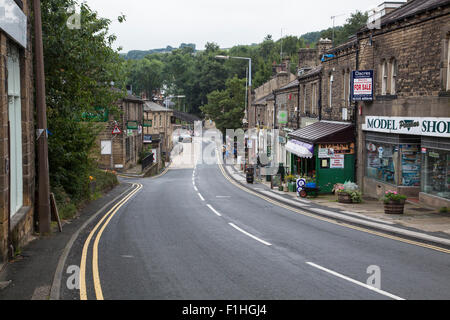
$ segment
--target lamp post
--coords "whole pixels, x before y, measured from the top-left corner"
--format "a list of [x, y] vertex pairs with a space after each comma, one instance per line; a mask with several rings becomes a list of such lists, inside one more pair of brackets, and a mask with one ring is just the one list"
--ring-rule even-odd
[[219, 59], [225, 60], [234, 59], [247, 60], [249, 63], [249, 68], [248, 87], [247, 106], [245, 110], [245, 116], [244, 120], [247, 120], [247, 124], [248, 122], [248, 108], [251, 104], [251, 100], [252, 80], [252, 59], [247, 57], [226, 56], [220, 55], [218, 55], [214, 58]]

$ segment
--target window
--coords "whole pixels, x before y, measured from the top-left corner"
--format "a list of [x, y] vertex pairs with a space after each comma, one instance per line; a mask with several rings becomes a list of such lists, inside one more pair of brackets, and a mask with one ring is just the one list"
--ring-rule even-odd
[[450, 151], [446, 150], [431, 149], [427, 149], [426, 154], [424, 154], [424, 163], [422, 175], [423, 179], [422, 188], [422, 192], [444, 198], [450, 199]]
[[366, 142], [367, 156], [367, 162], [366, 175], [370, 178], [397, 185], [397, 180], [398, 164], [398, 147], [394, 145], [384, 144], [372, 142]]
[[318, 115], [317, 104], [317, 83], [312, 83], [311, 98], [311, 111], [312, 115]]
[[397, 62], [395, 58], [391, 59], [391, 71], [390, 76], [391, 74], [390, 83], [390, 91], [391, 95], [395, 95], [396, 93], [396, 88], [397, 70]]
[[126, 158], [127, 163], [131, 158], [131, 144], [130, 137], [127, 137], [125, 141]]
[[9, 156], [11, 184], [10, 191], [10, 203], [11, 217], [23, 206], [23, 179], [22, 156], [22, 123], [20, 79], [20, 68], [19, 51], [13, 45], [8, 48], [7, 62], [8, 78], [8, 108], [10, 131], [10, 152]]
[[334, 78], [332, 74], [330, 74], [329, 77], [329, 108], [333, 107], [332, 106], [332, 94], [333, 84]]
[[447, 41], [447, 79], [446, 90], [449, 91], [450, 91], [450, 38], [448, 38]]
[[303, 85], [303, 108], [305, 115], [306, 113], [307, 100], [306, 91], [306, 85]]
[[382, 80], [381, 93], [382, 95], [386, 95], [387, 94], [388, 76], [388, 68], [387, 63], [384, 59], [381, 66], [382, 72], [382, 77], [381, 82]]

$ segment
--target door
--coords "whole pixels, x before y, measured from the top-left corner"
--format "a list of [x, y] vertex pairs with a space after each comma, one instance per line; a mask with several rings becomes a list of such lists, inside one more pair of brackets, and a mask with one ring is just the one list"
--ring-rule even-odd
[[10, 192], [10, 206], [11, 218], [23, 206], [23, 182], [22, 159], [22, 144], [21, 109], [20, 86], [20, 71], [19, 52], [14, 46], [9, 46], [7, 61], [8, 77], [8, 109], [10, 133], [10, 173], [11, 177]]

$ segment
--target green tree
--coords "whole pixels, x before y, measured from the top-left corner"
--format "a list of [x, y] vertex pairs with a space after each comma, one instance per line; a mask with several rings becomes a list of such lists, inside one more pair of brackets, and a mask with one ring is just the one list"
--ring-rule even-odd
[[246, 82], [245, 79], [240, 79], [236, 77], [231, 78], [226, 81], [226, 90], [216, 90], [207, 95], [208, 103], [200, 108], [204, 115], [215, 122], [218, 129], [225, 133], [226, 129], [237, 129], [242, 127], [242, 120], [244, 116], [245, 106], [245, 86]]
[[42, 2], [42, 14], [47, 104], [48, 126], [51, 133], [49, 140], [49, 160], [51, 185], [54, 190], [62, 188], [73, 199], [79, 200], [86, 196], [88, 189], [88, 183], [89, 171], [95, 166], [90, 159], [90, 153], [94, 145], [98, 127], [94, 125], [80, 121], [81, 115], [87, 112], [96, 112], [96, 107], [102, 107], [114, 111], [114, 102], [123, 95], [122, 91], [112, 91], [112, 85], [120, 86], [124, 84], [124, 76], [121, 59], [118, 54], [111, 46], [115, 39], [114, 35], [108, 35], [110, 20], [101, 18], [85, 4], [81, 4], [81, 29], [69, 29], [66, 24], [70, 14], [67, 9], [78, 3], [73, 0], [48, 0]]

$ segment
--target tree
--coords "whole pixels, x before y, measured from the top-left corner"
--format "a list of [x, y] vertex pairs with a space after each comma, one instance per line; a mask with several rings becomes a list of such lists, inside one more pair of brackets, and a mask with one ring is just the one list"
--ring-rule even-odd
[[81, 4], [81, 29], [69, 29], [66, 24], [71, 13], [67, 13], [69, 8], [78, 3], [73, 0], [48, 0], [42, 2], [42, 20], [46, 86], [48, 126], [51, 133], [49, 140], [49, 152], [50, 180], [52, 189], [61, 188], [73, 199], [81, 199], [88, 193], [88, 183], [89, 171], [94, 165], [90, 159], [90, 153], [95, 143], [97, 129], [95, 125], [80, 121], [82, 113], [96, 112], [96, 107], [100, 107], [114, 111], [114, 102], [122, 96], [122, 92], [110, 90], [113, 83], [117, 86], [123, 85], [125, 77], [123, 71], [121, 59], [118, 54], [111, 46], [115, 39], [114, 35], [108, 35], [108, 28], [111, 21], [100, 17], [85, 4]]
[[218, 129], [225, 133], [226, 129], [237, 129], [242, 127], [242, 120], [244, 116], [245, 106], [245, 89], [246, 79], [238, 79], [236, 76], [226, 81], [226, 90], [216, 90], [207, 95], [208, 103], [200, 108], [204, 115], [215, 122]]

